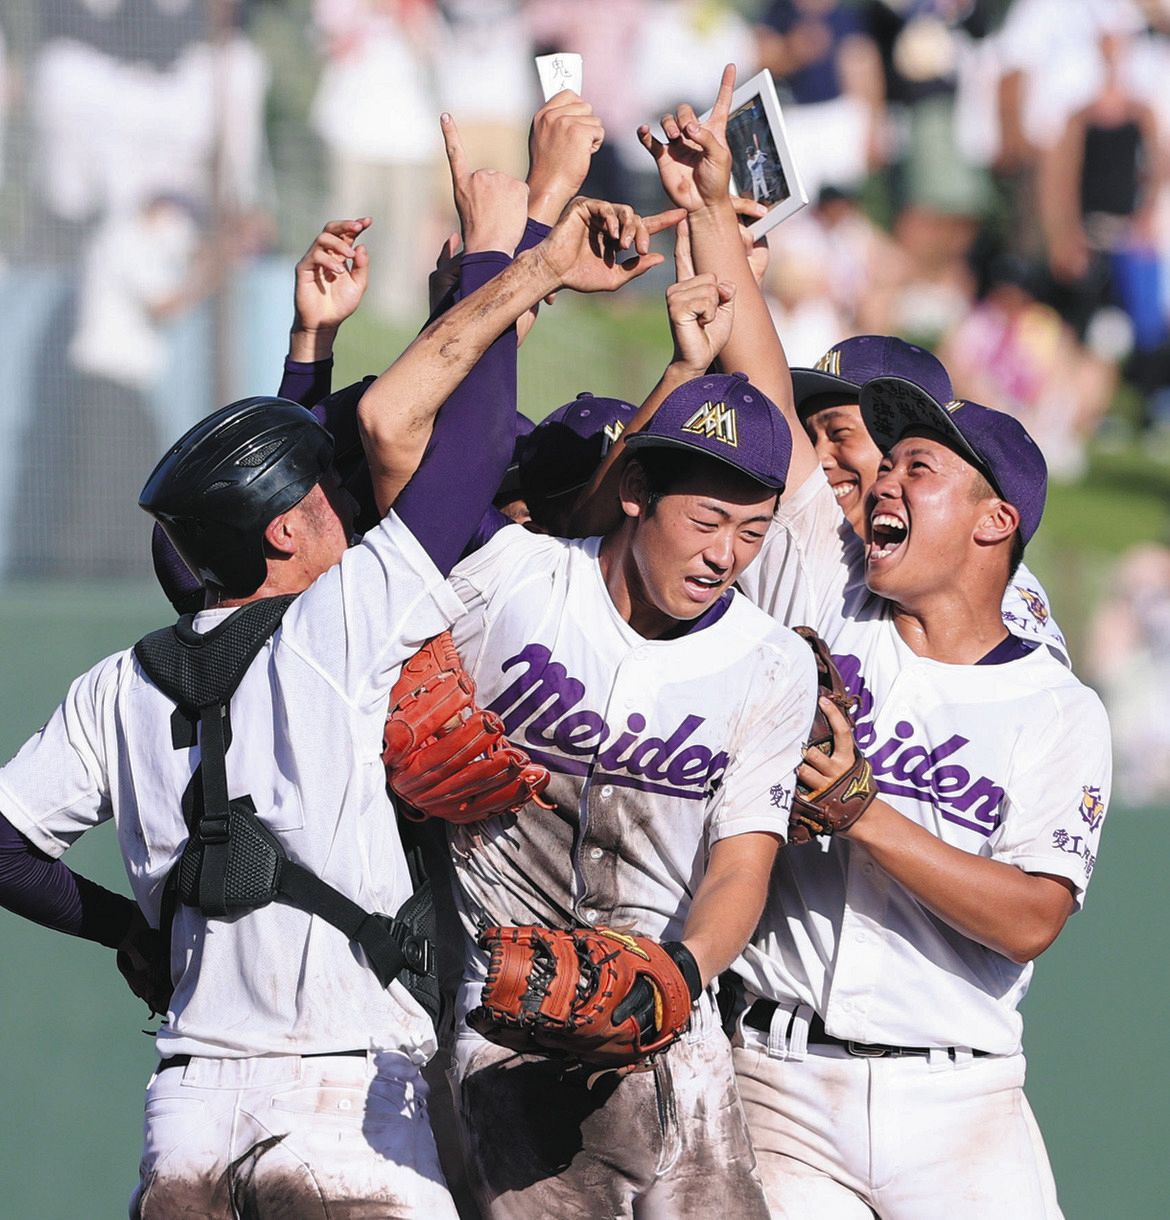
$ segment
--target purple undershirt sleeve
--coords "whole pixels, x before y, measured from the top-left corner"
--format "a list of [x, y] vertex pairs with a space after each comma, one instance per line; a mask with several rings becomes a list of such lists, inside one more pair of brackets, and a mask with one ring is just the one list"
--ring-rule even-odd
[[72, 872], [62, 861], [52, 859], [30, 842], [0, 813], [0, 906], [46, 927], [115, 948], [125, 936], [134, 906], [132, 901]]
[[332, 380], [333, 360], [331, 356], [323, 360], [312, 362], [299, 362], [286, 357], [282, 379], [278, 391], [278, 396], [308, 407], [314, 406], [330, 394]]
[[498, 531], [513, 523], [506, 515], [493, 505], [486, 510], [469, 541], [464, 549], [463, 556], [469, 555], [485, 546]]
[[[517, 254], [534, 247], [540, 243], [551, 231], [551, 227], [528, 217], [524, 232], [515, 252]], [[430, 314], [425, 325], [429, 325], [437, 318], [449, 310], [456, 301], [466, 294], [461, 278], [460, 284], [447, 292], [439, 301]], [[485, 252], [488, 257], [503, 257], [497, 252]], [[476, 258], [484, 257], [484, 253], [478, 253], [467, 257]]]
[[[516, 333], [514, 325], [497, 338], [439, 410], [429, 446], [413, 478], [393, 506], [444, 576], [455, 565], [489, 505], [510, 460], [514, 441], [517, 392]], [[508, 256], [495, 252], [467, 254], [462, 263], [457, 297], [462, 298], [495, 276], [511, 262]]]

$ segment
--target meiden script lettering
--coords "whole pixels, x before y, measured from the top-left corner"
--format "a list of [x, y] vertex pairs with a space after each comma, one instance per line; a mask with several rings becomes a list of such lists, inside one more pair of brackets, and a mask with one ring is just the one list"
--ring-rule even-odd
[[588, 699], [584, 682], [570, 675], [563, 664], [552, 660], [549, 648], [532, 643], [502, 663], [501, 673], [519, 669], [513, 681], [487, 707], [502, 718], [506, 733], [546, 765], [565, 774], [587, 775], [591, 770], [595, 779], [643, 790], [690, 799], [704, 799], [717, 789], [727, 766], [728, 754], [690, 740], [705, 722], [704, 716], [687, 715], [675, 729], [663, 736], [646, 734], [647, 718], [639, 712], [629, 713], [621, 730], [610, 726], [600, 713], [579, 706]]

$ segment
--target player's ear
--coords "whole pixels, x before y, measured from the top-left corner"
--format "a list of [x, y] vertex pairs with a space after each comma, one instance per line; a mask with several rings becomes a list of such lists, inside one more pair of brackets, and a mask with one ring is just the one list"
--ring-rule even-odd
[[651, 497], [650, 486], [644, 469], [636, 458], [631, 457], [624, 465], [619, 485], [619, 498], [625, 515], [632, 518], [644, 517], [647, 513]]
[[1011, 538], [1018, 528], [1020, 519], [1019, 511], [1008, 502], [994, 496], [982, 501], [980, 508], [980, 515], [976, 524], [974, 535], [976, 541], [985, 544], [994, 544]]
[[264, 539], [266, 546], [282, 555], [293, 555], [297, 548], [297, 523], [294, 514], [298, 505], [294, 508], [273, 518], [265, 528]]

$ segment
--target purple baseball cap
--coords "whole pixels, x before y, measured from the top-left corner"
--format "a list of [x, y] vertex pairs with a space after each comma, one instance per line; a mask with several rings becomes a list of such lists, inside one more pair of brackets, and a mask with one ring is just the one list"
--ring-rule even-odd
[[530, 504], [539, 504], [559, 495], [579, 489], [588, 481], [637, 411], [634, 405], [619, 399], [598, 397], [585, 392], [553, 411], [516, 444], [519, 486]]
[[801, 419], [826, 405], [820, 398], [830, 395], [842, 402], [856, 402], [862, 384], [876, 377], [898, 377], [920, 386], [940, 402], [949, 401], [953, 395], [951, 380], [941, 362], [928, 350], [891, 336], [864, 335], [848, 338], [833, 346], [812, 369], [796, 368], [791, 370], [796, 408]]
[[1030, 540], [1039, 525], [1044, 509], [1047, 487], [1047, 465], [1039, 448], [1016, 417], [966, 400], [938, 401], [916, 384], [901, 378], [879, 377], [863, 385], [859, 402], [863, 419], [875, 443], [886, 454], [908, 431], [926, 428], [940, 435], [956, 452], [985, 475], [1000, 496], [1015, 507], [1020, 514], [1019, 533], [1025, 543]]
[[653, 446], [678, 448], [707, 455], [729, 465], [767, 487], [782, 491], [786, 482], [792, 449], [791, 432], [778, 407], [741, 372], [698, 377], [673, 390], [664, 400], [646, 428], [626, 438], [626, 447], [632, 450]]

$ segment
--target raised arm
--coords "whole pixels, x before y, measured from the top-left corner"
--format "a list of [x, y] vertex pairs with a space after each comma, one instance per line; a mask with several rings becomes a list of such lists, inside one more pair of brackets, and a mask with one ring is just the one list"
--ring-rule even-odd
[[666, 301], [673, 341], [672, 357], [663, 374], [579, 496], [572, 517], [571, 534], [583, 537], [606, 533], [622, 520], [618, 491], [626, 455], [625, 440], [646, 426], [668, 394], [689, 380], [703, 375], [717, 358], [733, 327], [735, 284], [718, 280], [713, 273], [696, 276], [690, 250], [688, 226], [685, 220], [677, 226], [675, 244], [676, 282], [666, 290]]
[[[405, 443], [418, 449], [419, 438], [428, 435], [436, 412], [496, 337], [513, 324], [522, 313], [551, 292], [567, 287], [584, 292], [613, 291], [660, 263], [663, 256], [649, 252], [649, 236], [681, 220], [682, 212], [675, 211], [642, 220], [628, 207], [579, 198], [570, 204], [552, 231], [538, 246], [519, 255], [506, 270], [430, 324], [365, 394], [359, 408], [359, 418], [379, 507], [386, 510], [401, 474], [401, 447]], [[633, 257], [619, 262], [621, 251], [633, 251]]]
[[684, 105], [661, 119], [665, 143], [657, 139], [646, 125], [639, 129], [640, 140], [654, 158], [665, 191], [674, 204], [687, 209], [695, 269], [736, 285], [735, 325], [719, 359], [723, 370], [743, 372], [776, 403], [785, 415], [793, 435], [793, 454], [789, 472], [788, 490], [796, 489], [819, 465], [796, 415], [787, 361], [768, 308], [745, 251], [729, 189], [732, 159], [726, 140], [726, 129], [735, 83], [735, 68], [730, 64], [724, 71], [716, 101], [707, 123], [699, 123], [693, 107]]

